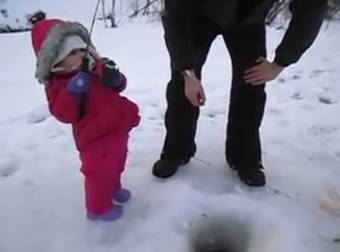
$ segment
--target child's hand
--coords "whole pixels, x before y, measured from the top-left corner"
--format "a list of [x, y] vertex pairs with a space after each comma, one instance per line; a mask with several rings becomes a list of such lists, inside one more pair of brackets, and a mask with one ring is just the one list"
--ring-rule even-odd
[[127, 80], [124, 74], [120, 72], [115, 62], [106, 58], [103, 59], [104, 64], [103, 77], [103, 84], [107, 86], [113, 88], [116, 92], [120, 92], [124, 90], [127, 84]]
[[67, 90], [71, 93], [76, 94], [83, 94], [87, 93], [89, 87], [89, 83], [90, 77], [88, 73], [80, 71], [76, 75], [72, 77], [67, 86]]
[[118, 71], [115, 74], [113, 84], [112, 82], [112, 87], [115, 91], [120, 92], [124, 90], [126, 88], [127, 84], [127, 80], [126, 76], [122, 73]]

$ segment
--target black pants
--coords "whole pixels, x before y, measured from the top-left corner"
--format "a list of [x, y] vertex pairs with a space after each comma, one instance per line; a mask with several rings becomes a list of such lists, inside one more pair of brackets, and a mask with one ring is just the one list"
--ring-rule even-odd
[[[226, 149], [225, 153], [227, 162], [247, 171], [258, 168], [258, 163], [261, 159], [261, 148], [259, 130], [263, 116], [265, 104], [266, 96], [264, 89], [265, 85], [257, 86], [252, 86], [246, 83], [243, 79], [244, 72], [255, 64], [256, 59], [261, 56], [266, 57], [265, 25], [264, 22], [226, 32], [222, 32], [218, 27], [211, 23], [204, 21], [199, 27], [193, 39], [193, 45], [195, 49], [195, 71], [197, 76], [201, 79], [201, 71], [206, 59], [212, 43], [218, 34], [222, 34], [226, 46], [229, 51], [232, 63], [232, 80], [227, 131]], [[172, 69], [171, 81], [168, 83], [166, 95], [168, 105], [165, 117], [165, 124], [167, 132], [161, 158], [167, 159], [178, 160], [190, 158], [194, 155], [196, 150], [195, 137], [199, 108], [192, 106], [184, 94], [184, 80], [180, 73]]]

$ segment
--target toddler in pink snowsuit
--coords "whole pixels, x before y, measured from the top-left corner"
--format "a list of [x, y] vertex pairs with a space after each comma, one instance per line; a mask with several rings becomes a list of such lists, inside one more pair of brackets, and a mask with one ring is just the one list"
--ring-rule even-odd
[[71, 124], [76, 145], [79, 151], [82, 164], [81, 170], [85, 177], [85, 190], [87, 218], [91, 220], [115, 221], [123, 215], [123, 208], [119, 203], [123, 203], [130, 199], [131, 194], [129, 190], [123, 188], [121, 184], [121, 174], [124, 169], [127, 153], [128, 138], [130, 130], [139, 124], [140, 119], [137, 105], [119, 94], [126, 87], [126, 77], [117, 69], [112, 61], [100, 57], [90, 40], [88, 30], [80, 23], [63, 21], [59, 19], [47, 19], [41, 14], [35, 15], [31, 20], [33, 24], [32, 35], [32, 44], [37, 57], [36, 77], [45, 87], [49, 108], [52, 115], [61, 122]]

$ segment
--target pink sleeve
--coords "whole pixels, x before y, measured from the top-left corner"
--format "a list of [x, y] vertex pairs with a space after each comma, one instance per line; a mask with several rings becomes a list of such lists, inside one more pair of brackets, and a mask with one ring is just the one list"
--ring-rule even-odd
[[55, 79], [51, 81], [46, 89], [47, 98], [50, 112], [55, 118], [64, 123], [74, 123], [78, 121], [80, 117], [80, 113], [81, 99], [84, 99], [79, 95], [74, 95], [70, 93], [66, 90], [66, 86], [68, 81], [69, 80], [64, 78], [59, 80]]

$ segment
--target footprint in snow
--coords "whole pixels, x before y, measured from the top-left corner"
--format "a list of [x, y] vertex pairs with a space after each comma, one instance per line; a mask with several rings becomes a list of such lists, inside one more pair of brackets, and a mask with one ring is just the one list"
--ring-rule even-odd
[[303, 104], [301, 107], [302, 109], [310, 111], [315, 111], [316, 109], [316, 107], [306, 104]]
[[309, 76], [309, 78], [313, 78], [318, 77], [323, 74], [326, 73], [332, 73], [333, 71], [334, 70], [329, 70], [315, 69], [317, 70], [313, 70]]
[[322, 135], [330, 135], [338, 131], [340, 129], [336, 126], [329, 126], [313, 125], [315, 126], [311, 126], [307, 131], [313, 135], [317, 136]]
[[273, 108], [269, 109], [268, 112], [269, 114], [278, 115], [282, 115], [283, 113], [281, 110]]
[[6, 178], [11, 176], [16, 173], [19, 169], [19, 167], [15, 160], [15, 158], [10, 155], [0, 155], [0, 177]]
[[27, 122], [30, 124], [37, 124], [43, 122], [48, 118], [50, 117], [50, 114], [47, 107], [45, 106], [43, 106], [30, 113], [27, 117]]
[[331, 105], [336, 103], [338, 102], [334, 99], [330, 97], [326, 96], [319, 96], [319, 102], [327, 105]]
[[294, 94], [290, 96], [291, 99], [296, 100], [303, 100], [304, 98], [300, 92], [295, 92]]

